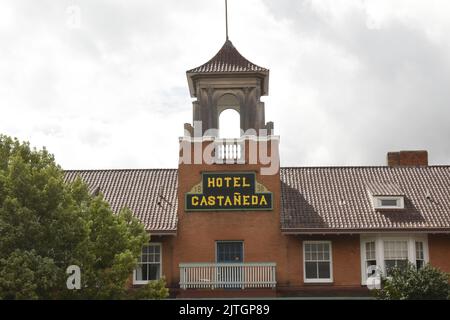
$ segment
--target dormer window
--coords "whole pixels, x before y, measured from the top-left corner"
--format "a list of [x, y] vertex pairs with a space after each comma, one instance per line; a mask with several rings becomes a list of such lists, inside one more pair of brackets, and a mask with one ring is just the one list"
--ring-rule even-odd
[[398, 205], [398, 199], [380, 199], [381, 208], [382, 207], [389, 206], [393, 206], [397, 207]]
[[398, 184], [390, 182], [373, 182], [367, 184], [367, 189], [372, 202], [373, 208], [377, 210], [382, 210], [384, 209], [389, 210], [404, 209], [404, 193], [402, 189]]
[[375, 209], [404, 209], [404, 200], [403, 196], [373, 196], [373, 205]]

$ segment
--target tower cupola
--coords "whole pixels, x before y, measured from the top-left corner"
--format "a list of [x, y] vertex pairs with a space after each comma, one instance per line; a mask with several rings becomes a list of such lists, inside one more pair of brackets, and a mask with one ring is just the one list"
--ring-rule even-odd
[[191, 97], [196, 99], [193, 103], [193, 117], [194, 127], [201, 124], [202, 129], [193, 131], [205, 133], [220, 130], [218, 118], [223, 110], [234, 109], [240, 114], [240, 130], [248, 135], [249, 129], [256, 135], [272, 135], [273, 123], [265, 123], [265, 104], [260, 100], [261, 96], [268, 96], [269, 78], [269, 70], [252, 63], [240, 54], [228, 38], [222, 47], [213, 58], [204, 64], [186, 72]]

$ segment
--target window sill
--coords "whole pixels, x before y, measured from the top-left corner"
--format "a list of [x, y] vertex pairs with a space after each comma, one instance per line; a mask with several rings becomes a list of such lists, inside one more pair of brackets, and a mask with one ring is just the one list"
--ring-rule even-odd
[[406, 209], [403, 207], [374, 207], [374, 210], [377, 211], [403, 211]]
[[159, 281], [162, 278], [157, 278], [159, 279], [147, 280], [143, 281], [145, 280], [140, 281], [138, 280], [133, 280], [133, 283], [131, 283], [135, 286], [144, 285], [146, 285], [151, 282]]
[[332, 279], [316, 279], [312, 280], [305, 280], [303, 281], [305, 285], [325, 285], [323, 284], [333, 285], [333, 283], [334, 283]]

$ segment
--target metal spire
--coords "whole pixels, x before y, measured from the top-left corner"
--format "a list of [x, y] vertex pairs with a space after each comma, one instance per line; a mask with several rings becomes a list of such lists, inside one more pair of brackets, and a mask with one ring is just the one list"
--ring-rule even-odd
[[228, 16], [227, 9], [228, 5], [227, 4], [227, 0], [225, 0], [225, 12], [226, 28], [226, 40], [229, 40], [228, 33]]

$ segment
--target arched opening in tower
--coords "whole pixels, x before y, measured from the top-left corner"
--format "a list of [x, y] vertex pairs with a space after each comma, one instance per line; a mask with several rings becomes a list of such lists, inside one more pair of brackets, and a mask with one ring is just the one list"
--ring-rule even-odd
[[227, 109], [222, 111], [219, 118], [219, 138], [240, 138], [241, 134], [240, 129], [240, 114], [236, 110], [232, 109]]
[[220, 97], [217, 102], [217, 113], [219, 117], [218, 121], [219, 137], [222, 138], [240, 138], [241, 134], [241, 123], [240, 106], [239, 101], [236, 95], [232, 92], [227, 92]]

